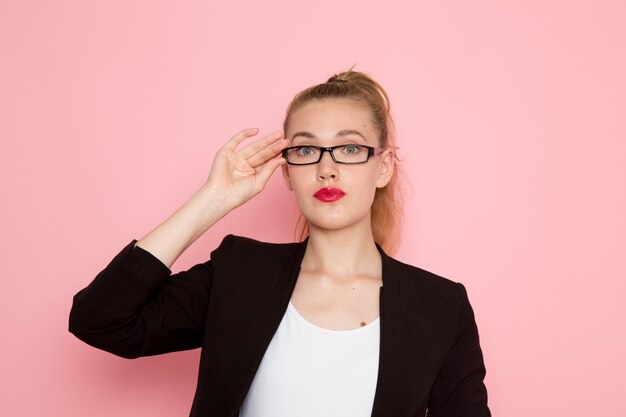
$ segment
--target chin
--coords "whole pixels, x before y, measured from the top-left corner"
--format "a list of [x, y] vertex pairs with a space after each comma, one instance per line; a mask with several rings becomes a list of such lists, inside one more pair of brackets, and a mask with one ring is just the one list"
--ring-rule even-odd
[[313, 216], [309, 217], [305, 216], [307, 219], [311, 228], [327, 231], [336, 231], [345, 230], [353, 228], [367, 227], [372, 228], [369, 219], [369, 212], [363, 216], [347, 218], [344, 216], [329, 216], [321, 218], [321, 216]]

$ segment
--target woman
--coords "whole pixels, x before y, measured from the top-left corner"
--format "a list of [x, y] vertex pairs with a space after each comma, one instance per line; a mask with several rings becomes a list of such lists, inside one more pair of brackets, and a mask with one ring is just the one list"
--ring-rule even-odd
[[[287, 109], [283, 133], [277, 132], [244, 146], [241, 142], [257, 134], [256, 128], [239, 132], [218, 151], [205, 184], [173, 215], [139, 241], [127, 245], [89, 286], [76, 295], [70, 318], [70, 330], [84, 342], [127, 358], [202, 347], [198, 384], [191, 416], [426, 416], [490, 416], [483, 379], [485, 371], [473, 314], [463, 286], [390, 258], [398, 242], [400, 206], [396, 194], [397, 172], [393, 131], [388, 98], [381, 86], [363, 73], [348, 70], [298, 94]], [[211, 255], [211, 260], [173, 276], [168, 268], [187, 247], [226, 214], [259, 193], [278, 166], [302, 213], [302, 243], [270, 244], [228, 235]]]

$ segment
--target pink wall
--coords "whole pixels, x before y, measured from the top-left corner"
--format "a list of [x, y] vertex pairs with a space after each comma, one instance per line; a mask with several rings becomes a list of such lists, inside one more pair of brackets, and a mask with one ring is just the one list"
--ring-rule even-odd
[[[296, 91], [355, 64], [381, 81], [392, 97], [406, 176], [412, 187], [407, 199], [407, 228], [399, 258], [465, 283], [475, 308], [486, 358], [491, 408], [496, 416], [626, 416], [623, 379], [626, 372], [626, 120], [626, 7], [624, 1], [357, 1], [261, 2], [65, 1], [0, 1], [0, 254], [2, 261], [0, 292], [2, 398], [0, 416], [187, 416], [195, 385], [198, 351], [127, 361], [85, 346], [66, 331], [71, 298], [130, 238], [140, 237], [184, 201], [205, 180], [213, 152], [235, 131], [253, 125], [265, 132], [279, 128], [286, 104]], [[203, 260], [225, 233], [231, 232], [273, 241], [290, 240], [295, 218], [291, 198], [276, 175], [265, 193], [224, 220], [180, 259], [175, 270]]]

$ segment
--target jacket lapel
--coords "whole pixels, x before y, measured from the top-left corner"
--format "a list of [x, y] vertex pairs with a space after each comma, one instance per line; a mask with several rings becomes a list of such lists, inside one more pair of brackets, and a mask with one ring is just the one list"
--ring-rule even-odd
[[[298, 276], [306, 242], [270, 247], [248, 253], [237, 250], [232, 253], [233, 259], [223, 263], [226, 270], [220, 271], [220, 279], [213, 282], [212, 289], [213, 303], [209, 303], [208, 319], [205, 328], [205, 347], [202, 351], [198, 388], [191, 416], [237, 416], [265, 352], [283, 317]], [[243, 249], [250, 250], [249, 245]]]
[[383, 262], [383, 286], [380, 290], [380, 300], [381, 332], [379, 366], [379, 371], [375, 397], [373, 406], [372, 417], [397, 416], [413, 416], [425, 409], [430, 387], [425, 376], [429, 372], [424, 350], [428, 347], [429, 331], [424, 321], [419, 320], [419, 305], [411, 305], [411, 309], [403, 308], [405, 302], [410, 304], [415, 301], [403, 299], [403, 289], [401, 284], [399, 263], [388, 256], [380, 249]]

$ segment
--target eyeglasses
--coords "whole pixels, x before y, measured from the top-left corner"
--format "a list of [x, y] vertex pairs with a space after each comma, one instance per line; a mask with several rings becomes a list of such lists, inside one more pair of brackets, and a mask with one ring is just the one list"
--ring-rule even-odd
[[289, 165], [304, 165], [315, 164], [319, 162], [325, 152], [329, 152], [334, 162], [342, 164], [362, 164], [367, 162], [370, 157], [381, 153], [384, 149], [362, 145], [350, 144], [328, 147], [323, 147], [306, 145], [302, 146], [297, 146], [285, 148], [281, 153]]

